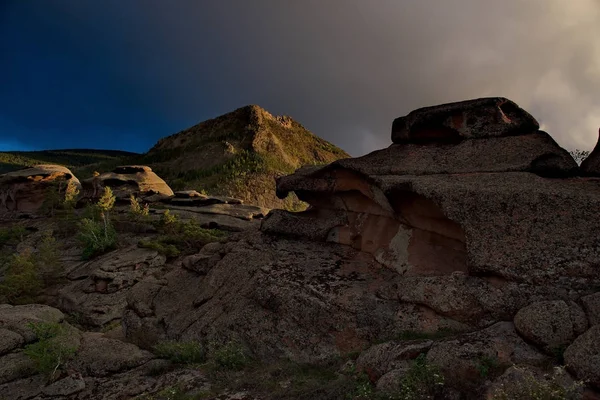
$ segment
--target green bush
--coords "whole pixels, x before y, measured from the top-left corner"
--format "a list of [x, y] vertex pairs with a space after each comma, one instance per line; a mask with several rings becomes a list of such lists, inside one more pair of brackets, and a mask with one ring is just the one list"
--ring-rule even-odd
[[173, 258], [179, 256], [181, 253], [179, 249], [175, 245], [164, 242], [160, 240], [140, 240], [138, 243], [138, 247], [151, 249], [155, 250], [164, 255], [168, 258]]
[[0, 274], [4, 277], [0, 283], [0, 302], [7, 302], [13, 304], [25, 304], [34, 302], [36, 297], [45, 286], [57, 282], [61, 277], [63, 271], [63, 267], [52, 231], [48, 231], [43, 234], [42, 238], [39, 242], [36, 252], [32, 253], [29, 249], [21, 253], [15, 253], [8, 255], [2, 255], [0, 258]]
[[159, 223], [160, 226], [165, 227], [172, 226], [178, 222], [178, 218], [177, 215], [171, 214], [170, 210], [168, 209], [167, 208], [161, 216]]
[[23, 304], [32, 303], [43, 287], [43, 282], [41, 278], [35, 261], [31, 253], [27, 251], [21, 254], [15, 254], [10, 256], [3, 270], [4, 279], [0, 283], [0, 298], [11, 304]]
[[244, 347], [238, 341], [230, 341], [224, 344], [217, 344], [213, 342], [210, 347], [209, 357], [213, 363], [214, 367], [218, 370], [230, 370], [237, 371], [242, 369], [248, 365], [251, 360]]
[[52, 283], [58, 280], [63, 273], [64, 269], [58, 249], [58, 245], [52, 231], [46, 231], [43, 236], [37, 249], [37, 252], [34, 256], [36, 264], [37, 264], [40, 276], [45, 283]]
[[28, 234], [27, 230], [24, 227], [17, 225], [5, 228], [0, 228], [0, 247], [7, 245], [16, 245], [22, 241]]
[[148, 217], [149, 213], [149, 207], [146, 203], [143, 207], [140, 203], [138, 199], [137, 200], [133, 194], [130, 197], [130, 208], [129, 212], [131, 216], [135, 219], [139, 219], [143, 218]]
[[116, 231], [108, 219], [105, 218], [102, 222], [95, 221], [91, 219], [85, 218], [80, 222], [78, 239], [83, 247], [83, 252], [82, 257], [85, 259], [90, 259], [114, 249], [117, 247], [117, 235]]
[[116, 199], [115, 195], [113, 193], [111, 187], [105, 187], [102, 195], [99, 199], [95, 206], [101, 213], [107, 213], [112, 210], [115, 203]]
[[76, 348], [65, 344], [65, 339], [67, 339], [66, 331], [62, 325], [55, 323], [35, 323], [27, 325], [33, 331], [37, 338], [37, 341], [26, 346], [23, 353], [34, 362], [38, 372], [47, 376], [52, 381], [58, 369], [62, 367], [66, 361], [72, 357], [76, 352]]
[[173, 362], [181, 364], [191, 364], [202, 363], [206, 361], [206, 353], [204, 347], [199, 342], [193, 341], [167, 341], [157, 344], [154, 348], [154, 352], [158, 357], [167, 359]]
[[577, 382], [567, 383], [562, 379], [565, 374], [564, 367], [556, 367], [552, 374], [547, 374], [542, 377], [535, 376], [531, 371], [516, 367], [522, 371], [524, 379], [516, 384], [506, 385], [502, 385], [493, 392], [490, 398], [492, 400], [574, 400], [582, 398], [581, 393], [584, 386], [584, 382]]
[[413, 362], [409, 369], [400, 382], [400, 390], [397, 396], [394, 396], [393, 398], [405, 400], [413, 400], [432, 399], [443, 392], [444, 384], [444, 377], [436, 366], [427, 363], [425, 354], [420, 354]]
[[183, 254], [190, 254], [199, 251], [205, 244], [218, 241], [226, 237], [226, 233], [217, 229], [206, 229], [201, 227], [195, 220], [181, 221], [172, 214], [165, 212], [156, 226], [161, 233], [155, 240], [139, 241], [138, 246], [154, 249], [170, 257], [174, 257]]

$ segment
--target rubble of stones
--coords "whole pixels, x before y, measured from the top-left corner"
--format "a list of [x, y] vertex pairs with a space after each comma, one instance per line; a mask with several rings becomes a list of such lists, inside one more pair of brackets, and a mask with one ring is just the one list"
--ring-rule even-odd
[[[567, 151], [559, 146], [531, 115], [506, 98], [485, 98], [419, 109], [393, 121], [391, 146], [364, 156], [336, 161], [326, 166], [305, 167], [275, 182], [279, 198], [293, 192], [311, 207], [299, 213], [248, 206], [235, 199], [206, 196], [194, 191], [174, 192], [148, 167], [131, 166], [81, 182], [83, 194], [96, 194], [98, 184], [116, 186], [123, 201], [133, 192], [144, 201], [168, 205], [169, 209], [208, 226], [239, 232], [227, 241], [207, 244], [198, 254], [188, 256], [167, 267], [167, 259], [152, 250], [127, 247], [88, 262], [77, 263], [68, 271], [69, 283], [60, 290], [58, 309], [79, 312], [90, 325], [101, 327], [114, 320], [121, 322], [116, 339], [71, 328], [81, 352], [64, 378], [46, 387], [28, 368], [20, 349], [34, 339], [23, 321], [47, 319], [66, 324], [60, 310], [42, 305], [0, 306], [0, 387], [0, 393], [18, 393], [21, 398], [102, 398], [98, 391], [126, 388], [132, 396], [154, 390], [159, 380], [184, 380], [188, 387], [206, 385], [205, 377], [188, 372], [151, 379], [139, 372], [158, 360], [148, 351], [163, 340], [195, 340], [206, 342], [228, 338], [243, 344], [257, 361], [287, 359], [302, 363], [318, 363], [357, 352], [354, 367], [369, 378], [377, 391], [395, 394], [417, 356], [437, 367], [445, 379], [445, 398], [493, 398], [498, 390], [508, 391], [508, 398], [520, 398], [519, 388], [528, 375], [546, 381], [555, 367], [561, 367], [560, 386], [577, 386], [580, 397], [592, 399], [600, 395], [600, 143], [580, 168]], [[43, 183], [49, 176], [76, 179], [68, 172], [40, 168], [0, 177], [3, 203], [12, 212], [33, 212], [40, 199], [32, 201], [23, 183], [31, 185], [31, 196], [39, 196]]]

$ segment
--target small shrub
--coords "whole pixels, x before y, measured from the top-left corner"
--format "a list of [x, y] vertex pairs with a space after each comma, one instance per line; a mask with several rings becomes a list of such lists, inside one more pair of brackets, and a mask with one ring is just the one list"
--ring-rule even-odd
[[354, 400], [369, 400], [375, 398], [374, 388], [367, 375], [363, 373], [359, 375], [355, 378], [355, 385], [354, 392], [350, 394], [350, 398]]
[[411, 400], [432, 399], [443, 391], [444, 383], [444, 377], [436, 366], [427, 363], [425, 353], [418, 356], [413, 362], [411, 366], [400, 382], [400, 391], [397, 397], [394, 398], [406, 400]]
[[52, 231], [48, 231], [44, 233], [36, 252], [35, 261], [38, 266], [39, 273], [44, 282], [50, 283], [54, 282], [59, 278], [63, 271], [63, 267], [57, 247], [57, 243]]
[[7, 245], [16, 245], [23, 241], [24, 237], [28, 234], [27, 230], [21, 226], [16, 225], [6, 228], [0, 228], [0, 247]]
[[52, 381], [58, 369], [62, 367], [66, 361], [72, 357], [76, 351], [76, 347], [67, 346], [64, 342], [66, 335], [65, 329], [62, 325], [55, 323], [39, 323], [35, 324], [29, 324], [28, 327], [33, 331], [37, 338], [36, 342], [25, 346], [24, 353], [27, 356], [35, 363], [37, 371], [45, 375]]
[[159, 223], [159, 225], [164, 227], [171, 226], [177, 223], [178, 221], [177, 215], [171, 214], [170, 210], [166, 209], [164, 213], [161, 216]]
[[230, 370], [237, 371], [242, 369], [248, 365], [250, 361], [250, 358], [242, 345], [236, 341], [230, 341], [222, 345], [217, 345], [213, 342], [209, 354], [209, 356], [216, 369], [221, 370]]
[[583, 382], [578, 382], [568, 383], [561, 379], [565, 376], [564, 367], [556, 367], [552, 374], [546, 374], [543, 378], [537, 377], [530, 371], [526, 370], [521, 370], [524, 374], [524, 379], [517, 384], [512, 384], [509, 386], [501, 385], [492, 393], [491, 400], [570, 400], [581, 399], [581, 393], [584, 386]]
[[78, 238], [83, 247], [83, 253], [82, 255], [84, 259], [90, 259], [104, 253], [117, 247], [117, 235], [116, 231], [110, 222], [105, 218], [103, 222], [98, 222], [84, 217], [80, 224], [80, 230]]
[[138, 244], [142, 247], [152, 248], [168, 256], [176, 256], [180, 254], [189, 254], [199, 251], [205, 244], [218, 241], [226, 237], [226, 233], [217, 229], [206, 229], [201, 227], [195, 220], [181, 221], [169, 213], [165, 213], [157, 226], [163, 234], [152, 241], [143, 241]]
[[167, 243], [162, 242], [159, 237], [159, 240], [140, 240], [138, 243], [138, 247], [151, 249], [155, 250], [164, 255], [168, 258], [173, 258], [179, 256], [181, 253], [179, 249], [175, 245]]
[[582, 150], [578, 149], [574, 149], [569, 151], [570, 154], [577, 163], [579, 165], [590, 155], [590, 151]]
[[149, 208], [148, 204], [146, 204], [142, 206], [139, 201], [138, 198], [137, 200], [133, 194], [130, 197], [130, 208], [129, 212], [131, 216], [135, 219], [138, 219], [148, 217], [149, 213]]
[[105, 187], [102, 195], [99, 199], [95, 206], [103, 213], [107, 213], [107, 212], [111, 211], [115, 203], [116, 199], [115, 195], [113, 193], [111, 187]]
[[167, 359], [175, 363], [184, 364], [189, 364], [202, 363], [206, 361], [206, 353], [204, 347], [199, 343], [195, 341], [187, 341], [183, 342], [175, 341], [166, 341], [158, 344], [154, 347], [154, 352], [158, 357]]
[[0, 284], [0, 296], [6, 299], [9, 304], [21, 304], [32, 303], [43, 287], [43, 283], [39, 275], [35, 261], [30, 252], [25, 252], [21, 254], [15, 254], [10, 257], [4, 271], [4, 278]]
[[479, 358], [479, 361], [476, 367], [481, 378], [487, 378], [491, 375], [498, 371], [500, 367], [500, 363], [496, 357], [483, 356]]
[[74, 182], [70, 180], [67, 185], [62, 203], [65, 209], [74, 209], [77, 202], [77, 198], [79, 194], [79, 190]]

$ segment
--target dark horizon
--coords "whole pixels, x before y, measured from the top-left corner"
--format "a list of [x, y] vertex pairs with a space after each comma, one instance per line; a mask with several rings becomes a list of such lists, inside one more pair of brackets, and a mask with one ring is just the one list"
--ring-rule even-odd
[[80, 148], [145, 152], [161, 138], [248, 104], [257, 104], [276, 115], [289, 115], [319, 136], [357, 156], [389, 145], [392, 120], [419, 107], [479, 97], [501, 96], [510, 98], [537, 118], [545, 129], [565, 148], [589, 150], [595, 145], [600, 119], [600, 47], [594, 42], [600, 31], [600, 4], [592, 0], [566, 4], [558, 0], [533, 0], [525, 4], [517, 0], [502, 1], [458, 0], [451, 5], [429, 0], [382, 0], [376, 5], [358, 0], [283, 2], [276, 0], [209, 0], [201, 2], [182, 0], [173, 5], [157, 0], [123, 2], [110, 0], [100, 3], [60, 0], [32, 3], [15, 0], [0, 0], [0, 49], [6, 60], [0, 64], [0, 151]]

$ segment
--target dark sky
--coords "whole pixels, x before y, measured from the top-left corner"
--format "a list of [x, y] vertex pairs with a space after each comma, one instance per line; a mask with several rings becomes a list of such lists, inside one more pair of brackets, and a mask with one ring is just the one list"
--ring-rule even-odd
[[316, 133], [356, 155], [389, 145], [391, 120], [421, 106], [485, 96], [507, 96], [531, 112], [563, 147], [591, 149], [596, 141], [600, 118], [600, 1], [596, 0], [451, 0], [101, 0], [0, 0], [0, 149], [101, 148], [145, 151], [162, 137], [247, 104], [259, 104], [274, 114], [288, 114]]

